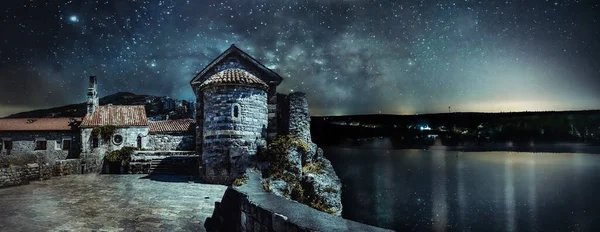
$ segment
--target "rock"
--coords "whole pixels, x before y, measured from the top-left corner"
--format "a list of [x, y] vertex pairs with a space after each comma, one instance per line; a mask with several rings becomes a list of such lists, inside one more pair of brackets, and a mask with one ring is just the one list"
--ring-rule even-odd
[[304, 195], [311, 204], [311, 207], [318, 207], [320, 210], [328, 212], [337, 216], [341, 216], [342, 209], [341, 196], [341, 182], [334, 170], [329, 160], [324, 158], [317, 161], [322, 164], [322, 171], [315, 173], [304, 173], [302, 184], [304, 187]]

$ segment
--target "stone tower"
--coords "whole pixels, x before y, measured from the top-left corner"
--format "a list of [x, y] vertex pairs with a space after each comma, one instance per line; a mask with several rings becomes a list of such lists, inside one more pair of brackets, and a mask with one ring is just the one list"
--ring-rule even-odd
[[99, 105], [99, 100], [97, 90], [97, 77], [95, 76], [90, 76], [89, 79], [89, 84], [87, 96], [88, 97], [87, 104], [87, 113], [93, 113]]
[[199, 172], [202, 179], [208, 183], [229, 184], [244, 174], [245, 169], [256, 154], [266, 143], [266, 141], [276, 135], [277, 131], [277, 102], [276, 87], [281, 83], [282, 79], [278, 74], [267, 68], [238, 48], [233, 45], [214, 60], [205, 68], [190, 82], [196, 96], [196, 137], [197, 151], [200, 156]]

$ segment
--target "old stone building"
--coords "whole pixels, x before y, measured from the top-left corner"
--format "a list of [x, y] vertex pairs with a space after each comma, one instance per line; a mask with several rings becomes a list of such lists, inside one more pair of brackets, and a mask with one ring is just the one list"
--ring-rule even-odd
[[73, 158], [79, 157], [79, 145], [80, 137], [78, 131], [78, 126], [82, 119], [70, 118], [5, 118], [0, 120], [0, 155], [5, 156], [17, 156], [29, 154], [42, 154], [51, 161]]
[[210, 63], [195, 77], [190, 82], [196, 96], [197, 124], [196, 137], [197, 151], [201, 155], [200, 168], [200, 176], [206, 181], [213, 183], [229, 183], [243, 174], [251, 158], [266, 145], [266, 140], [276, 135], [277, 131], [276, 125], [277, 121], [276, 114], [277, 97], [276, 88], [282, 81], [281, 77], [238, 48], [233, 45]]
[[[145, 112], [144, 106], [139, 105], [135, 106], [125, 105], [108, 105], [106, 106], [99, 106], [93, 113], [89, 113], [84, 117], [80, 126], [82, 142], [82, 152], [89, 153], [97, 153], [102, 154], [108, 151], [117, 150], [123, 147], [128, 147], [147, 148], [149, 129], [149, 124]], [[103, 137], [102, 131], [106, 126], [110, 126], [114, 127], [114, 131], [108, 137]], [[93, 133], [95, 128], [100, 128], [98, 134]]]
[[149, 149], [159, 151], [195, 151], [195, 119], [175, 119], [177, 120], [153, 121], [149, 121]]

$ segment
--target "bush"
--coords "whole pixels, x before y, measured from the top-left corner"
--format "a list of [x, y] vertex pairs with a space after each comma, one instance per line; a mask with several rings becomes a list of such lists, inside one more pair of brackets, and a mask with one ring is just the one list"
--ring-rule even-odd
[[120, 162], [122, 166], [127, 166], [129, 163], [131, 159], [131, 155], [134, 154], [132, 153], [138, 149], [134, 147], [124, 147], [119, 150], [115, 150], [110, 152], [106, 154], [105, 159], [109, 162]]
[[10, 157], [9, 160], [10, 165], [18, 166], [22, 166], [22, 167], [28, 164], [37, 163], [38, 163], [38, 156], [34, 154], [28, 154], [24, 155], [12, 157]]
[[234, 180], [232, 184], [234, 186], [240, 186], [246, 184], [248, 180], [248, 176], [246, 174], [242, 177]]
[[310, 173], [317, 174], [322, 173], [325, 168], [325, 164], [322, 162], [313, 162], [306, 164], [303, 168], [303, 172], [306, 173]]
[[267, 160], [270, 164], [268, 170], [269, 175], [272, 175], [276, 173], [282, 174], [284, 170], [290, 169], [291, 165], [287, 156], [288, 156], [289, 150], [294, 146], [300, 149], [301, 152], [305, 154], [309, 152], [309, 145], [305, 142], [293, 136], [276, 136], [271, 142], [268, 146], [267, 153]]

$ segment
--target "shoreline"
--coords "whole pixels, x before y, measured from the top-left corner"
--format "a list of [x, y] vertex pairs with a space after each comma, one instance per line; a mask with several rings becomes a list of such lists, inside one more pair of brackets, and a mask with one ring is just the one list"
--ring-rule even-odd
[[497, 151], [512, 152], [535, 153], [577, 153], [600, 154], [600, 146], [581, 143], [568, 143], [546, 144], [542, 144], [523, 146], [494, 145], [452, 146], [438, 146], [440, 145], [426, 146], [422, 145], [412, 146], [405, 145], [399, 146], [394, 146], [390, 144], [380, 144], [381, 146], [377, 146], [377, 144], [369, 143], [358, 144], [360, 145], [345, 144], [329, 145], [323, 147], [332, 148], [359, 149], [384, 150], [409, 150], [413, 149], [426, 150], [441, 150], [450, 151], [473, 152], [493, 152]]

